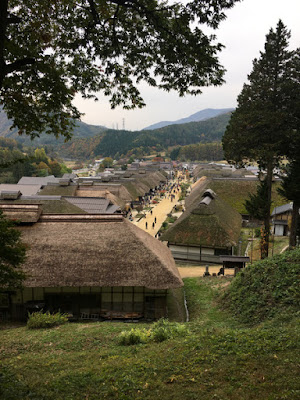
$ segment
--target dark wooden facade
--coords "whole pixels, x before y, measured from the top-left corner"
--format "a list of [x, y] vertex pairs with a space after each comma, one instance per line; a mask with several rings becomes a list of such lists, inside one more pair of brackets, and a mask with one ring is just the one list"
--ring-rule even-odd
[[63, 287], [59, 288], [27, 288], [14, 294], [10, 294], [7, 298], [5, 305], [2, 309], [2, 317], [15, 320], [25, 320], [29, 312], [39, 311], [41, 308], [45, 311], [55, 312], [59, 311], [68, 314], [70, 319], [74, 320], [87, 319], [97, 320], [108, 319], [141, 319], [152, 320], [167, 316], [167, 298], [168, 290], [164, 289], [156, 290], [143, 287]]

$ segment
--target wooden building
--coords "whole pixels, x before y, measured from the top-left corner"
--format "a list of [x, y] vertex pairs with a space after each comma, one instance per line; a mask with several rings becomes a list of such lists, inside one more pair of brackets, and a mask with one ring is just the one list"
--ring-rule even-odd
[[[72, 319], [95, 319], [136, 318], [155, 319], [168, 315], [167, 298], [169, 289], [183, 286], [183, 284], [170, 251], [166, 246], [123, 218], [122, 215], [97, 215], [85, 214], [69, 215], [55, 214], [49, 215], [41, 214], [39, 206], [34, 209], [29, 207], [26, 219], [18, 228], [22, 233], [22, 239], [29, 247], [27, 259], [23, 267], [27, 277], [22, 291], [7, 294], [6, 306], [2, 306], [2, 313], [6, 313], [6, 317], [21, 320], [26, 317], [27, 312], [40, 309], [67, 312]], [[17, 219], [21, 219], [21, 211]]]
[[197, 185], [196, 190], [191, 193], [189, 201], [186, 204], [186, 210], [174, 224], [162, 235], [160, 239], [168, 242], [168, 246], [176, 260], [184, 260], [209, 263], [221, 263], [220, 256], [233, 254], [234, 248], [237, 244], [241, 228], [241, 216], [226, 203], [221, 200], [211, 189], [204, 189], [202, 185]]

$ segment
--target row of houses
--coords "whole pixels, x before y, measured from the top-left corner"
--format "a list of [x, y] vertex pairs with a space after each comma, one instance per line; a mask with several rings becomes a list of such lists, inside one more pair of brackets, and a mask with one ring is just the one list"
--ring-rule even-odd
[[61, 180], [38, 178], [22, 178], [17, 186], [0, 185], [0, 210], [8, 217], [19, 222], [17, 228], [21, 232], [23, 241], [28, 247], [27, 258], [23, 268], [27, 276], [23, 290], [2, 292], [0, 302], [0, 317], [21, 320], [25, 319], [28, 312], [44, 309], [53, 312], [59, 310], [68, 314], [70, 319], [157, 319], [168, 314], [168, 298], [170, 291], [183, 285], [170, 250], [163, 244], [128, 221], [124, 216], [124, 207], [140, 198], [149, 195], [166, 182], [166, 176], [157, 171], [143, 175], [143, 179], [133, 179], [129, 182], [122, 183], [86, 182], [66, 176]]
[[124, 177], [114, 176], [112, 180], [100, 177], [94, 177], [80, 178], [74, 175], [67, 174], [60, 178], [55, 178], [54, 176], [42, 177], [25, 177], [21, 178], [18, 184], [0, 184], [0, 200], [8, 200], [14, 198], [15, 201], [33, 202], [47, 202], [54, 201], [68, 202], [74, 206], [65, 207], [65, 209], [69, 209], [70, 213], [77, 213], [81, 211], [103, 214], [103, 213], [122, 212], [135, 205], [140, 204], [156, 193], [167, 184], [167, 178], [165, 173], [158, 171], [151, 171], [144, 174], [136, 173], [128, 173]]

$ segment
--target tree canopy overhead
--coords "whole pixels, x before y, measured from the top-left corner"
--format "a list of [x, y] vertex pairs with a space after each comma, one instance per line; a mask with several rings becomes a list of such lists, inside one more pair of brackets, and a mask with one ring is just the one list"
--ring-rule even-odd
[[224, 69], [219, 63], [217, 54], [222, 48], [221, 44], [215, 42], [215, 35], [208, 36], [198, 27], [202, 24], [215, 29], [225, 17], [224, 11], [232, 7], [238, 0], [191, 0], [185, 4], [179, 1], [154, 0], [3, 0], [0, 3], [0, 79], [1, 101], [8, 116], [21, 131], [34, 137], [44, 131], [69, 138], [73, 123], [72, 118], [80, 118], [80, 112], [71, 104], [75, 93], [81, 93], [84, 98], [92, 97], [96, 98], [95, 93], [101, 91], [109, 97], [112, 108], [121, 105], [127, 109], [144, 106], [144, 102], [136, 85], [142, 81], [167, 91], [174, 89], [182, 96], [186, 94], [199, 94], [203, 86], [223, 84]]

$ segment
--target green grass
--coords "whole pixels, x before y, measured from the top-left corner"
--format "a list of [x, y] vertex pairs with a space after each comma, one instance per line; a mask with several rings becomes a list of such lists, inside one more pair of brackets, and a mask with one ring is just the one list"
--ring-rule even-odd
[[300, 267], [300, 249], [284, 252], [283, 254], [268, 258], [255, 263], [239, 273], [228, 289], [223, 295], [222, 302], [229, 309], [242, 321], [250, 324], [259, 323], [271, 318], [279, 318], [283, 315], [286, 317], [297, 313], [300, 309], [300, 289], [299, 285]]
[[[244, 399], [295, 400], [299, 398], [299, 382], [297, 371], [299, 364], [299, 333], [295, 319], [288, 318], [280, 323], [271, 321], [252, 327], [244, 326], [229, 313], [220, 309], [216, 300], [230, 281], [225, 278], [191, 278], [185, 280], [185, 291], [190, 313], [190, 320], [187, 324], [190, 332], [188, 336], [175, 338], [161, 343], [149, 343], [132, 346], [120, 346], [118, 340], [121, 331], [132, 329], [132, 324], [106, 322], [108, 323], [67, 324], [53, 329], [31, 330], [21, 327], [0, 330], [0, 398], [6, 400], [59, 400], [140, 399], [151, 400], [159, 397], [166, 400], [213, 399], [231, 400]], [[138, 324], [139, 329], [149, 328], [152, 324]]]
[[[216, 192], [218, 196], [225, 201], [232, 207], [237, 211], [242, 214], [247, 214], [247, 212], [244, 205], [245, 201], [249, 197], [249, 193], [255, 194], [258, 182], [259, 181], [225, 180], [214, 180], [210, 183], [209, 187]], [[272, 209], [277, 206], [287, 203], [287, 200], [285, 199], [277, 193], [277, 188], [281, 185], [277, 182], [273, 184], [272, 191]]]

